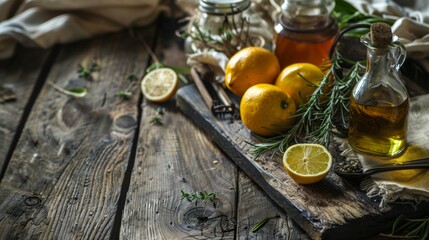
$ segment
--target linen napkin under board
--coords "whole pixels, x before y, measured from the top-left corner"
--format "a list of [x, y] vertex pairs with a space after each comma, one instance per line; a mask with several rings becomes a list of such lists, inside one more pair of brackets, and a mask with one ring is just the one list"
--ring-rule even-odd
[[[416, 202], [425, 201], [429, 201], [429, 170], [423, 170], [401, 170], [375, 174], [361, 183], [361, 188], [366, 192], [369, 197], [381, 197], [380, 207], [384, 207], [389, 203], [399, 200], [410, 200]], [[346, 139], [340, 140], [341, 144], [340, 149], [344, 151], [340, 154], [348, 159], [346, 160], [358, 159], [362, 165], [363, 170], [375, 165], [387, 163], [388, 161], [395, 162], [403, 162], [409, 160], [419, 159], [429, 157], [429, 94], [412, 98], [411, 101], [409, 114], [407, 139], [408, 147], [405, 153], [398, 158], [387, 160], [380, 160], [372, 159], [356, 153], [352, 150]]]

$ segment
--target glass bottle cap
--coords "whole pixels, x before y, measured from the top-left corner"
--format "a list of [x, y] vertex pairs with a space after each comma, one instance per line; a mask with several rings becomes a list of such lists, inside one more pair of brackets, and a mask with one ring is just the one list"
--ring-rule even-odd
[[217, 15], [225, 15], [233, 14], [241, 12], [245, 10], [249, 7], [251, 3], [250, 0], [200, 0], [199, 3], [199, 7], [198, 7], [200, 11], [205, 13]]

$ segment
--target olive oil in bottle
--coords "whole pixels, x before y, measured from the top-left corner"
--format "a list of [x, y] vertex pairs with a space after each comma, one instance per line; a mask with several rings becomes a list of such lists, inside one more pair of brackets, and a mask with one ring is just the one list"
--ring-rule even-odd
[[365, 102], [359, 103], [352, 97], [350, 104], [350, 118], [354, 120], [350, 122], [349, 129], [349, 141], [356, 151], [377, 156], [394, 156], [401, 153], [406, 146], [407, 121], [409, 104], [408, 99], [405, 99], [402, 103], [398, 104], [387, 101], [369, 99]]
[[385, 24], [376, 23], [372, 25], [370, 33], [362, 37], [362, 42], [368, 47], [367, 54], [367, 67], [366, 72], [362, 78], [353, 89], [350, 104], [349, 127], [348, 141], [354, 150], [363, 154], [387, 159], [395, 157], [403, 153], [407, 146], [406, 139], [408, 123], [409, 99], [407, 91], [400, 78], [399, 69], [405, 59], [405, 50], [402, 44], [396, 42], [396, 38], [392, 35], [390, 27]]

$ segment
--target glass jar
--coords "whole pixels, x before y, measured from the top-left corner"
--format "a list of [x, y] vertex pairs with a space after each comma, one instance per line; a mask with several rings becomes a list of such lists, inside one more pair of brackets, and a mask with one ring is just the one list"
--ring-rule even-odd
[[199, 19], [198, 24], [202, 30], [206, 32], [210, 32], [211, 34], [218, 35], [222, 33], [224, 27], [225, 15], [228, 19], [228, 22], [240, 23], [241, 19], [241, 14], [247, 10], [251, 4], [250, 0], [200, 0], [199, 3], [198, 8], [201, 14]]
[[279, 23], [275, 25], [276, 38], [275, 45], [275, 54], [279, 60], [281, 69], [291, 64], [302, 62], [311, 63], [317, 66], [323, 65], [325, 61], [329, 61], [328, 53], [338, 29], [338, 25], [332, 16], [332, 12], [335, 6], [335, 0], [284, 0], [281, 7], [282, 13], [279, 19]]
[[271, 43], [273, 36], [267, 23], [261, 19], [259, 15], [251, 10], [251, 0], [199, 0], [198, 11], [189, 33], [193, 34], [192, 38], [187, 37], [187, 42], [189, 53], [198, 52], [202, 49], [212, 49], [225, 53], [229, 57], [241, 48], [248, 46], [257, 46], [269, 48], [273, 45]]
[[391, 30], [389, 26], [384, 24], [387, 29], [382, 37], [386, 37], [385, 33], [390, 34], [385, 44], [376, 44], [376, 37], [371, 35], [378, 34], [373, 30], [374, 23], [371, 27], [371, 32], [365, 35], [361, 38], [361, 42], [367, 47], [367, 68], [365, 74], [352, 90], [352, 95], [350, 101], [349, 130], [348, 139], [351, 146], [357, 152], [379, 158], [391, 158], [396, 157], [403, 153], [407, 145], [406, 140], [408, 120], [409, 102], [409, 98], [407, 90], [401, 78], [399, 70], [405, 60], [406, 52], [405, 47], [400, 43], [395, 35], [391, 34]]

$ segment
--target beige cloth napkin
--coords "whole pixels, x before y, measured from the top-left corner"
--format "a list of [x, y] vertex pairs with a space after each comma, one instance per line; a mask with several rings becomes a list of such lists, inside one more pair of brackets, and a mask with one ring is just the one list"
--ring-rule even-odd
[[[410, 200], [418, 202], [423, 200], [429, 202], [429, 170], [402, 170], [375, 174], [370, 178], [362, 182], [362, 189], [367, 192], [368, 197], [381, 197], [380, 207], [384, 207], [389, 203], [399, 200]], [[343, 150], [342, 155], [349, 159], [359, 159], [364, 169], [374, 166], [390, 162], [402, 162], [429, 157], [429, 94], [411, 99], [407, 139], [408, 147], [406, 151], [401, 157], [390, 160], [377, 160], [355, 153], [351, 148], [345, 139], [341, 140], [343, 144], [339, 147]]]
[[57, 43], [67, 43], [78, 40], [109, 32], [117, 31], [130, 26], [143, 26], [151, 23], [157, 17], [159, 13], [168, 11], [168, 7], [161, 4], [159, 0], [47, 0], [0, 0], [0, 59], [8, 58], [13, 54], [16, 43], [19, 43], [25, 46], [47, 48]]
[[407, 51], [407, 57], [418, 61], [427, 72], [429, 72], [429, 1], [425, 0], [414, 0], [406, 2], [402, 1], [405, 4], [412, 5], [407, 7], [398, 5], [394, 1], [378, 0], [353, 1], [347, 0], [360, 11], [364, 13], [381, 17], [396, 20], [392, 28], [393, 33], [398, 36], [401, 43], [403, 43]]

